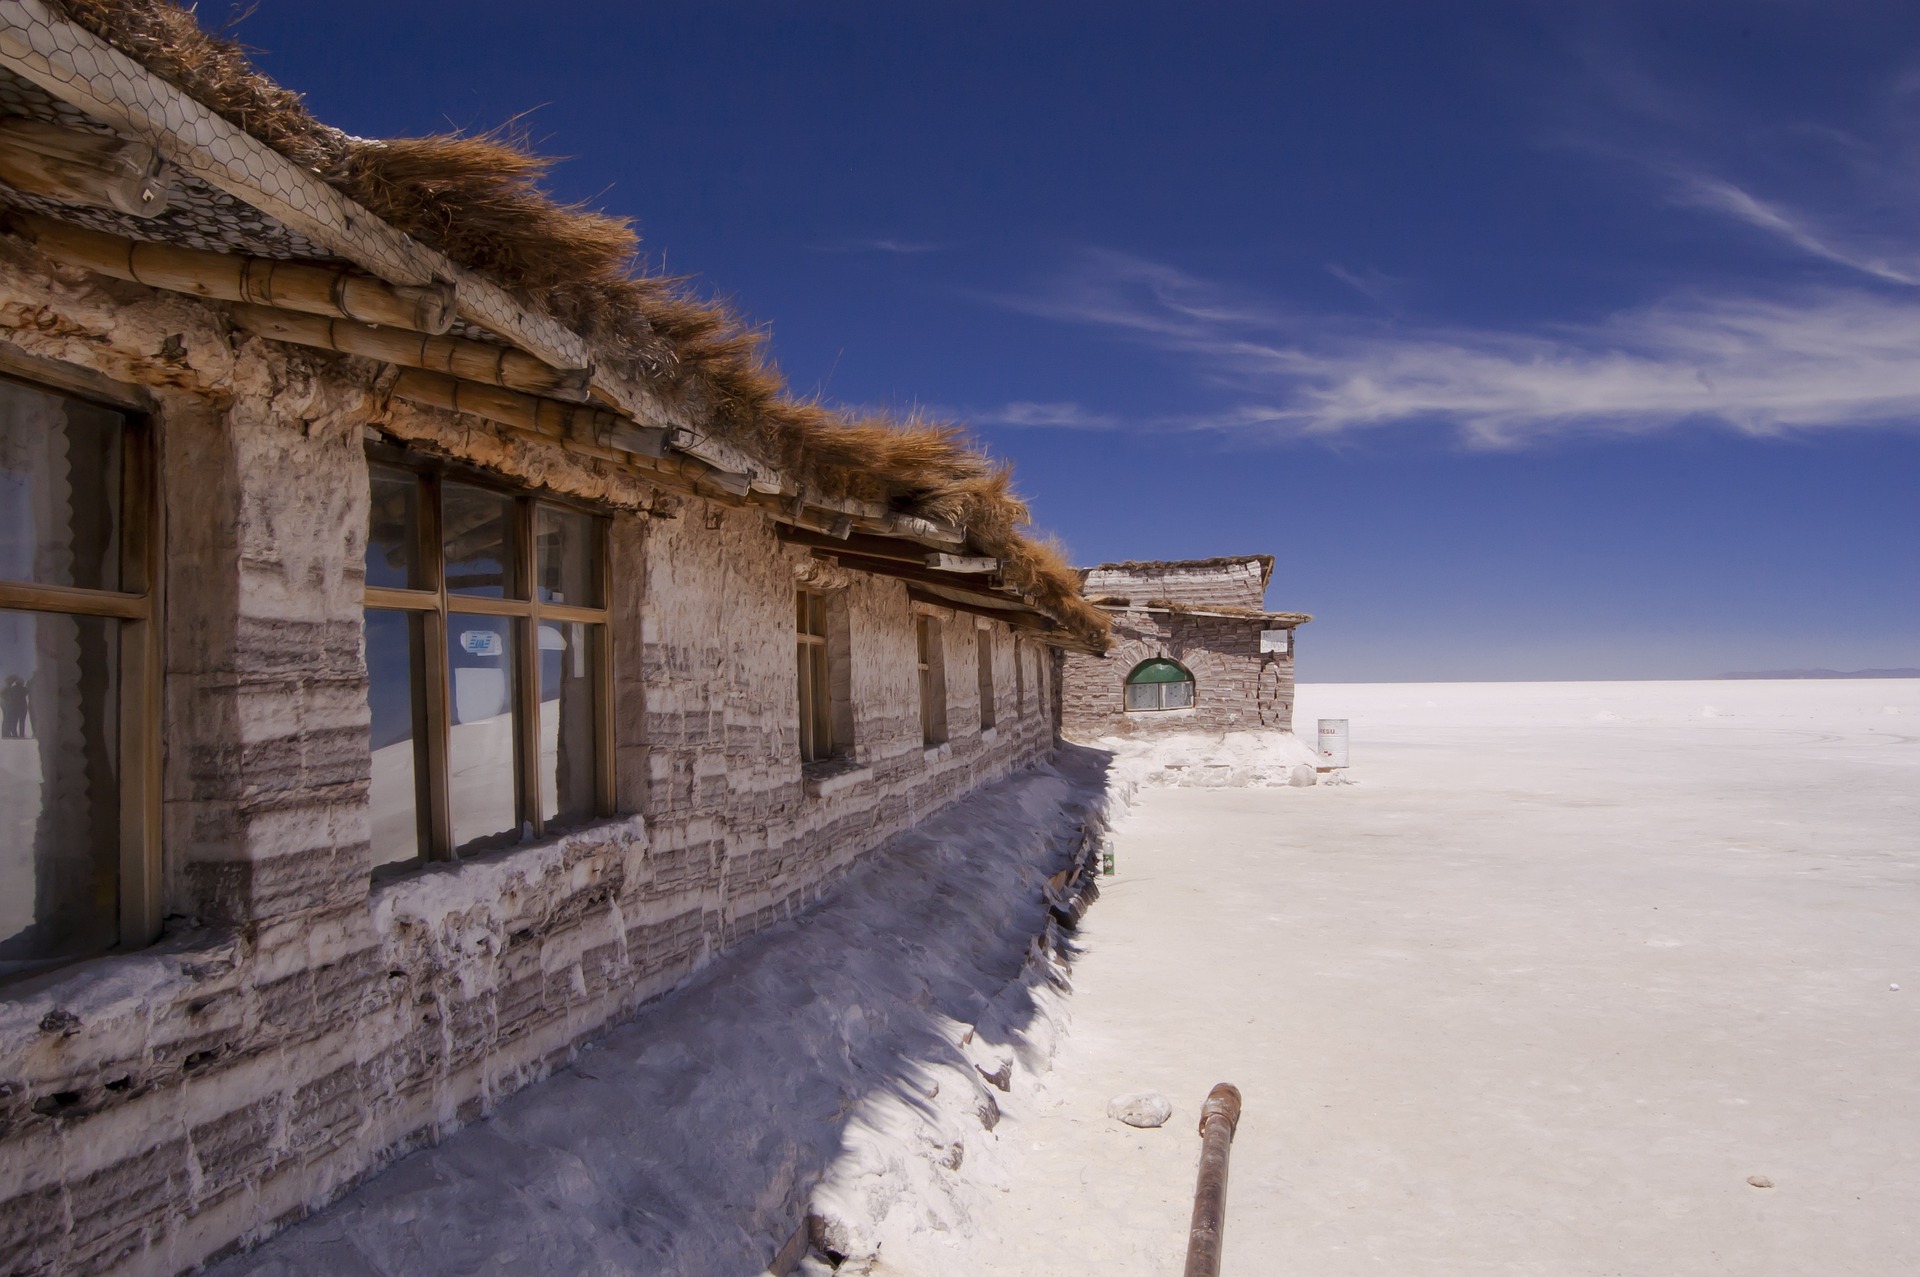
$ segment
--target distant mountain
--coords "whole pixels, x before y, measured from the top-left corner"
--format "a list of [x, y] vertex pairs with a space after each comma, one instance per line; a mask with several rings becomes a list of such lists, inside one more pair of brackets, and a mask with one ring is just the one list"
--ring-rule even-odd
[[1794, 669], [1767, 671], [1729, 673], [1715, 676], [1720, 679], [1737, 680], [1838, 679], [1887, 679], [1920, 678], [1920, 668], [1901, 667], [1897, 668], [1840, 671], [1825, 669]]

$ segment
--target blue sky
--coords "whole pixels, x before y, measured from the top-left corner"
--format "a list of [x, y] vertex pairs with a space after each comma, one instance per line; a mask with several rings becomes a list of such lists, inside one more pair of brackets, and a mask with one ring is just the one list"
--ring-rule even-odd
[[1920, 4], [1423, 4], [529, 4], [265, 0], [237, 33], [328, 122], [369, 137], [490, 128], [520, 114], [543, 150], [563, 156], [558, 192], [635, 218], [655, 266], [690, 275], [772, 330], [774, 353], [796, 389], [840, 401], [959, 416], [1015, 467], [1038, 521], [1082, 561], [1268, 551], [1280, 558], [1268, 604], [1318, 614], [1298, 643], [1303, 680], [1684, 677], [1755, 668], [1920, 665]]

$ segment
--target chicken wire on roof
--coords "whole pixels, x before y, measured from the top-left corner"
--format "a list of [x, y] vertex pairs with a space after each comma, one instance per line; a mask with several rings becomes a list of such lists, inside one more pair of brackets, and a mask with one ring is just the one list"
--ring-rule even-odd
[[[0, 182], [0, 200], [9, 206], [129, 239], [170, 243], [197, 249], [279, 259], [330, 259], [334, 256], [273, 218], [175, 167], [170, 170], [170, 202], [166, 212], [150, 218], [131, 217], [110, 209], [73, 204], [24, 193]], [[116, 132], [9, 70], [0, 67], [0, 117], [24, 118], [97, 133]]]

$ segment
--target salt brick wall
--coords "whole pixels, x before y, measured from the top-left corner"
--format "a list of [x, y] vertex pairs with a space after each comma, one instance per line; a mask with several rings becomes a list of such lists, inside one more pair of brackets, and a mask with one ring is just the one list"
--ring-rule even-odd
[[[0, 1257], [8, 1274], [175, 1273], [304, 1215], [404, 1151], [425, 1144], [566, 1060], [580, 1042], [677, 984], [727, 946], [807, 905], [890, 837], [971, 790], [1051, 751], [1053, 699], [1034, 686], [1017, 713], [1011, 634], [950, 613], [942, 627], [948, 670], [971, 671], [981, 633], [995, 643], [998, 731], [981, 734], [973, 678], [949, 678], [949, 743], [921, 748], [911, 607], [899, 582], [844, 572], [778, 542], [764, 517], [688, 499], [670, 520], [639, 512], [652, 496], [601, 463], [504, 437], [466, 420], [385, 401], [375, 365], [310, 355], [233, 332], [211, 306], [54, 268], [0, 238], [0, 332], [16, 348], [148, 387], [155, 397], [166, 506], [163, 874], [167, 931], [159, 944], [0, 988]], [[533, 845], [370, 886], [366, 677], [360, 630], [367, 487], [362, 431], [372, 421], [393, 436], [543, 488], [613, 506], [616, 766], [623, 817]], [[798, 762], [792, 592], [800, 581], [846, 591], [855, 739], [845, 773], [820, 797]]]
[[[1064, 652], [1058, 659], [1061, 732], [1075, 739], [1184, 731], [1291, 730], [1294, 689], [1292, 653], [1262, 653], [1261, 636], [1265, 623], [1258, 619], [1195, 616], [1177, 613], [1122, 611], [1114, 613], [1113, 643], [1106, 657]], [[1183, 664], [1194, 675], [1195, 703], [1192, 709], [1126, 713], [1124, 694], [1125, 678], [1141, 661], [1168, 657]]]
[[1265, 581], [1262, 563], [1250, 559], [1243, 562], [1133, 570], [1097, 566], [1089, 571], [1083, 587], [1088, 598], [1116, 597], [1129, 599], [1137, 605], [1146, 605], [1150, 600], [1161, 599], [1196, 607], [1211, 605], [1259, 609], [1264, 606]]

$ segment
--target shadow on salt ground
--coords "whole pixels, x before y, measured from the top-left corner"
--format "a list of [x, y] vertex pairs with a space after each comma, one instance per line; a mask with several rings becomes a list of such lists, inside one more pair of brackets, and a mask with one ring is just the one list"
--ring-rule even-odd
[[822, 904], [737, 946], [695, 979], [582, 1049], [574, 1063], [500, 1103], [492, 1115], [400, 1160], [344, 1198], [250, 1252], [213, 1267], [217, 1277], [662, 1274], [757, 1273], [813, 1210], [820, 1240], [838, 1253], [873, 1254], [891, 1231], [965, 1230], [978, 1175], [994, 1166], [995, 1084], [982, 1079], [1008, 1066], [1040, 1071], [1050, 1058], [1066, 953], [1038, 939], [1051, 931], [1045, 881], [1077, 854], [1083, 824], [1103, 827], [1107, 754], [1066, 744], [1052, 762], [992, 784], [900, 837], [850, 874]]

